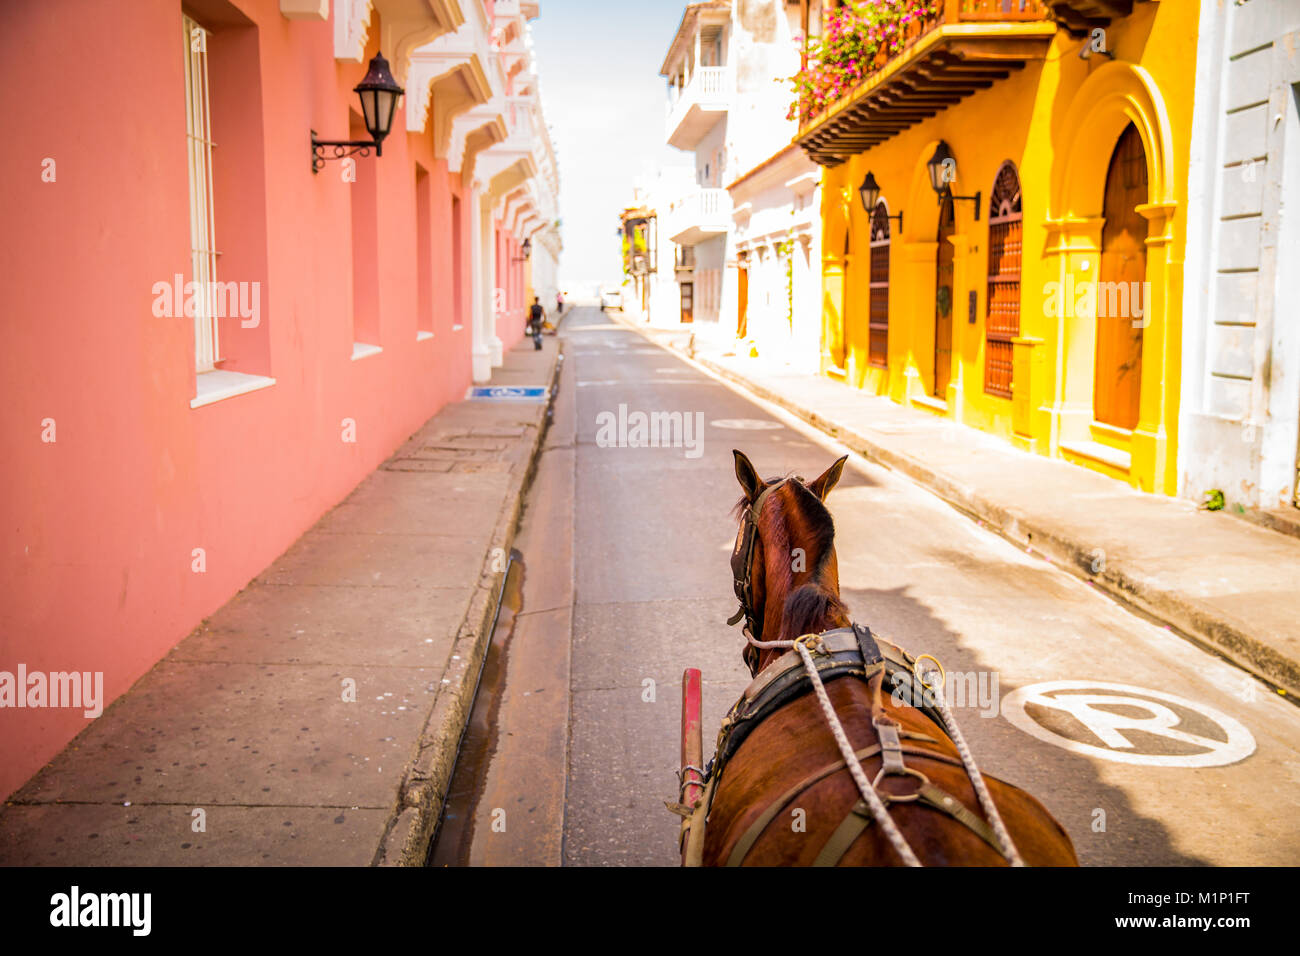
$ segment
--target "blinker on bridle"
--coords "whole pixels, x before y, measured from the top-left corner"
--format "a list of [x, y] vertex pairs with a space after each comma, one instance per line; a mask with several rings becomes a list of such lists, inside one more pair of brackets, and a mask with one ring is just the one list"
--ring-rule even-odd
[[[743, 618], [746, 622], [744, 628], [754, 640], [762, 640], [763, 616], [753, 606], [752, 568], [754, 547], [758, 539], [758, 520], [767, 496], [790, 480], [803, 483], [804, 479], [798, 475], [775, 482], [764, 489], [744, 512], [744, 530], [741, 544], [732, 561], [734, 591], [740, 603], [740, 607], [727, 621], [728, 626], [733, 626]], [[739, 570], [735, 562], [738, 556], [741, 562]]]

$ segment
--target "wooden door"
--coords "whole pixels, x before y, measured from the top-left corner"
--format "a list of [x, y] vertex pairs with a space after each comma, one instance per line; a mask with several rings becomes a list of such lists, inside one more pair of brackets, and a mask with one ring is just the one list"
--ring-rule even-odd
[[693, 322], [693, 282], [685, 282], [680, 284], [681, 318], [681, 323], [689, 323]]
[[738, 270], [738, 296], [737, 319], [737, 338], [742, 339], [747, 336], [747, 316], [749, 271], [746, 263], [742, 262], [741, 266]]
[[933, 394], [937, 397], [946, 399], [946, 392], [951, 376], [951, 371], [954, 259], [954, 248], [949, 239], [955, 232], [954, 204], [950, 197], [941, 203], [937, 236], [935, 314], [935, 340]]
[[841, 301], [838, 327], [832, 327], [832, 338], [830, 350], [833, 363], [841, 370], [846, 370], [848, 365], [847, 322], [847, 315], [850, 303], [850, 280], [851, 222], [846, 227], [843, 268], [841, 280]]
[[986, 393], [1004, 398], [1013, 398], [1014, 339], [1019, 335], [1021, 262], [1023, 217], [1020, 182], [1014, 163], [1005, 161], [996, 176], [989, 209], [988, 272], [984, 388]]
[[[1094, 419], [1098, 422], [1132, 430], [1139, 420], [1143, 331], [1133, 314], [1131, 293], [1141, 296], [1146, 275], [1146, 254], [1147, 222], [1135, 207], [1148, 202], [1146, 162], [1140, 137], [1134, 125], [1129, 125], [1121, 136], [1110, 161], [1105, 188], [1097, 305], [1094, 398]], [[1108, 303], [1128, 301], [1131, 307], [1117, 315], [1109, 313]], [[1111, 295], [1112, 283], [1123, 283], [1131, 295]], [[1142, 301], [1144, 317], [1151, 303]]]
[[885, 203], [879, 202], [874, 210], [871, 225], [869, 299], [869, 336], [868, 361], [873, 367], [888, 368], [888, 337], [890, 242], [889, 220]]

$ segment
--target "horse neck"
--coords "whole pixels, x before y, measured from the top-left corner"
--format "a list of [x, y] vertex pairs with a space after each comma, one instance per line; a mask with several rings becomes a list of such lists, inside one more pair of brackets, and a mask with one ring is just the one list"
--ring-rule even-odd
[[[846, 626], [851, 622], [840, 599], [837, 562], [833, 544], [826, 550], [818, 551], [809, 535], [801, 535], [787, 523], [784, 536], [790, 545], [766, 550], [765, 580], [769, 587], [765, 608], [763, 634], [766, 641], [790, 641], [806, 633], [817, 633], [837, 627]], [[758, 670], [785, 652], [785, 648], [764, 649], [759, 655]], [[802, 570], [794, 571], [789, 556], [795, 548], [801, 548], [805, 557]]]

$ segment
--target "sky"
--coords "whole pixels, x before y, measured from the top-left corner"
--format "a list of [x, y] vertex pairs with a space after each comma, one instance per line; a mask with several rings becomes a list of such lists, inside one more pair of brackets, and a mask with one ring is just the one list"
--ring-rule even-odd
[[685, 8], [686, 0], [541, 0], [539, 17], [531, 23], [544, 114], [551, 131], [559, 165], [563, 252], [559, 270], [562, 284], [621, 280], [620, 248], [616, 233], [619, 212], [630, 203], [634, 182], [662, 165], [693, 165], [692, 155], [665, 145], [666, 80], [658, 73]]

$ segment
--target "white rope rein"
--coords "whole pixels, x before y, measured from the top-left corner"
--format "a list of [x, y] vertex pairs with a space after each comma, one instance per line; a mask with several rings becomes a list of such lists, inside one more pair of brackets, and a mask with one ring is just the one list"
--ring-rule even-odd
[[[862, 797], [893, 848], [906, 865], [917, 867], [922, 865], [892, 818], [861, 765], [828, 696], [815, 663], [802, 638], [792, 641], [759, 641], [753, 638], [746, 626], [744, 630], [747, 641], [756, 648], [765, 649], [793, 648], [798, 651], [830, 730]], [[957, 749], [965, 769], [998, 841], [1000, 851], [1013, 868], [1026, 866], [1010, 836], [965, 740], [941, 693], [934, 693], [935, 702], [949, 735]]]
[[[989, 792], [987, 786], [962, 733], [948, 707], [942, 691], [943, 682], [932, 695], [935, 706], [943, 719], [947, 731], [957, 749], [980, 803], [999, 843], [999, 849], [1012, 867], [1022, 867], [1026, 865], [1019, 853]], [[918, 679], [928, 688], [928, 684], [917, 675]]]
[[815, 664], [807, 648], [800, 642], [790, 642], [798, 651], [811, 678], [815, 692], [820, 703], [832, 734], [861, 795], [892, 846], [907, 866], [920, 867], [921, 863], [896, 825], [862, 768], [828, 697]]

